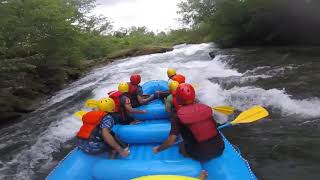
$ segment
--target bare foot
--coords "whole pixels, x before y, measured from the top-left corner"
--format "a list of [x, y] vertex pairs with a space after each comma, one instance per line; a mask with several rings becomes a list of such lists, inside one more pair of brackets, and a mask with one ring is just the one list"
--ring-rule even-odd
[[208, 173], [204, 170], [202, 170], [199, 177], [200, 180], [204, 180], [208, 177]]

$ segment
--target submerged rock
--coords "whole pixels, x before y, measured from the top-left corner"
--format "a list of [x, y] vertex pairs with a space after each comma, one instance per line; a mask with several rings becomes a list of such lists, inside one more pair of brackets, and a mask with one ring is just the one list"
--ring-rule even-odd
[[209, 55], [212, 59], [214, 59], [216, 55], [215, 56], [215, 52], [210, 52]]

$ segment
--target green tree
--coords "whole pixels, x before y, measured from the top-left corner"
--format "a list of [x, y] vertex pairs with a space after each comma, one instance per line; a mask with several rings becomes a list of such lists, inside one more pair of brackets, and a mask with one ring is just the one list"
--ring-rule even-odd
[[252, 44], [320, 44], [320, 38], [319, 33], [320, 27], [320, 11], [317, 10], [320, 8], [320, 2], [313, 0], [232, 0], [184, 0], [179, 5], [179, 12], [182, 17], [182, 21], [186, 24], [190, 25], [193, 29], [203, 32], [207, 32], [206, 35], [202, 34], [204, 40], [209, 40], [214, 41], [223, 46], [243, 45]]

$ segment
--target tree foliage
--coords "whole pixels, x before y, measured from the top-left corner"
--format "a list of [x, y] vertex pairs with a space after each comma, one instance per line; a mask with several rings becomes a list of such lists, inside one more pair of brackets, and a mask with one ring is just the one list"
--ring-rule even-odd
[[17, 117], [17, 111], [23, 110], [23, 112], [30, 111], [25, 109], [40, 94], [48, 94], [53, 92], [58, 89], [69, 80], [79, 77], [83, 68], [87, 62], [96, 62], [85, 60], [107, 57], [123, 50], [142, 48], [149, 46], [167, 46], [187, 40], [178, 36], [186, 30], [174, 31], [171, 34], [165, 33], [156, 34], [150, 31], [145, 27], [135, 27], [113, 31], [111, 22], [107, 17], [90, 15], [91, 10], [95, 7], [95, 0], [0, 0], [0, 108], [1, 118], [8, 119]]
[[320, 28], [320, 2], [313, 0], [184, 0], [179, 5], [179, 12], [182, 16], [183, 22], [197, 28], [202, 28], [209, 33], [204, 38], [209, 39], [225, 46], [253, 44], [320, 44], [320, 38], [319, 32]]

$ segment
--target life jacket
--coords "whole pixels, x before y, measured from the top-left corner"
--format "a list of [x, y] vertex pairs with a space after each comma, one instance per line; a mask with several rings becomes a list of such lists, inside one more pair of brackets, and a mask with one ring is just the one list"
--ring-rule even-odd
[[141, 105], [138, 100], [138, 94], [137, 92], [139, 85], [133, 85], [132, 83], [128, 83], [129, 85], [129, 90], [128, 95], [129, 93], [129, 99], [130, 97], [132, 107], [137, 107]]
[[120, 97], [124, 94], [119, 91], [112, 91], [108, 93], [109, 97], [113, 99], [115, 103], [115, 112], [119, 112], [120, 110]]
[[212, 116], [212, 110], [209, 106], [199, 103], [195, 103], [197, 104], [193, 104], [185, 106], [180, 107], [178, 111], [177, 110], [177, 115], [179, 119], [182, 124], [188, 127], [188, 128], [192, 133], [194, 137], [198, 142], [202, 142], [210, 139], [216, 136], [218, 132], [217, 131], [216, 124]]
[[184, 76], [180, 74], [177, 74], [173, 76], [169, 79], [179, 82], [179, 84], [184, 83], [185, 83], [185, 76]]
[[182, 107], [182, 105], [178, 104], [176, 97], [176, 91], [172, 92], [172, 102], [175, 110], [177, 111], [181, 108], [179, 107]]
[[118, 91], [112, 91], [108, 93], [109, 97], [113, 99], [115, 103], [115, 112], [113, 113], [119, 113], [121, 118], [121, 121], [125, 121], [127, 118], [125, 110], [123, 106], [122, 104], [121, 106], [120, 98], [125, 94]]
[[128, 83], [129, 85], [129, 92], [127, 92], [131, 95], [136, 95], [137, 93], [137, 85], [133, 85], [132, 83]]
[[77, 137], [81, 138], [82, 139], [89, 139], [94, 131], [100, 123], [102, 119], [105, 115], [107, 115], [108, 114], [103, 111], [91, 111], [85, 114], [84, 114], [82, 118], [83, 124], [80, 129], [78, 133], [77, 132]]

